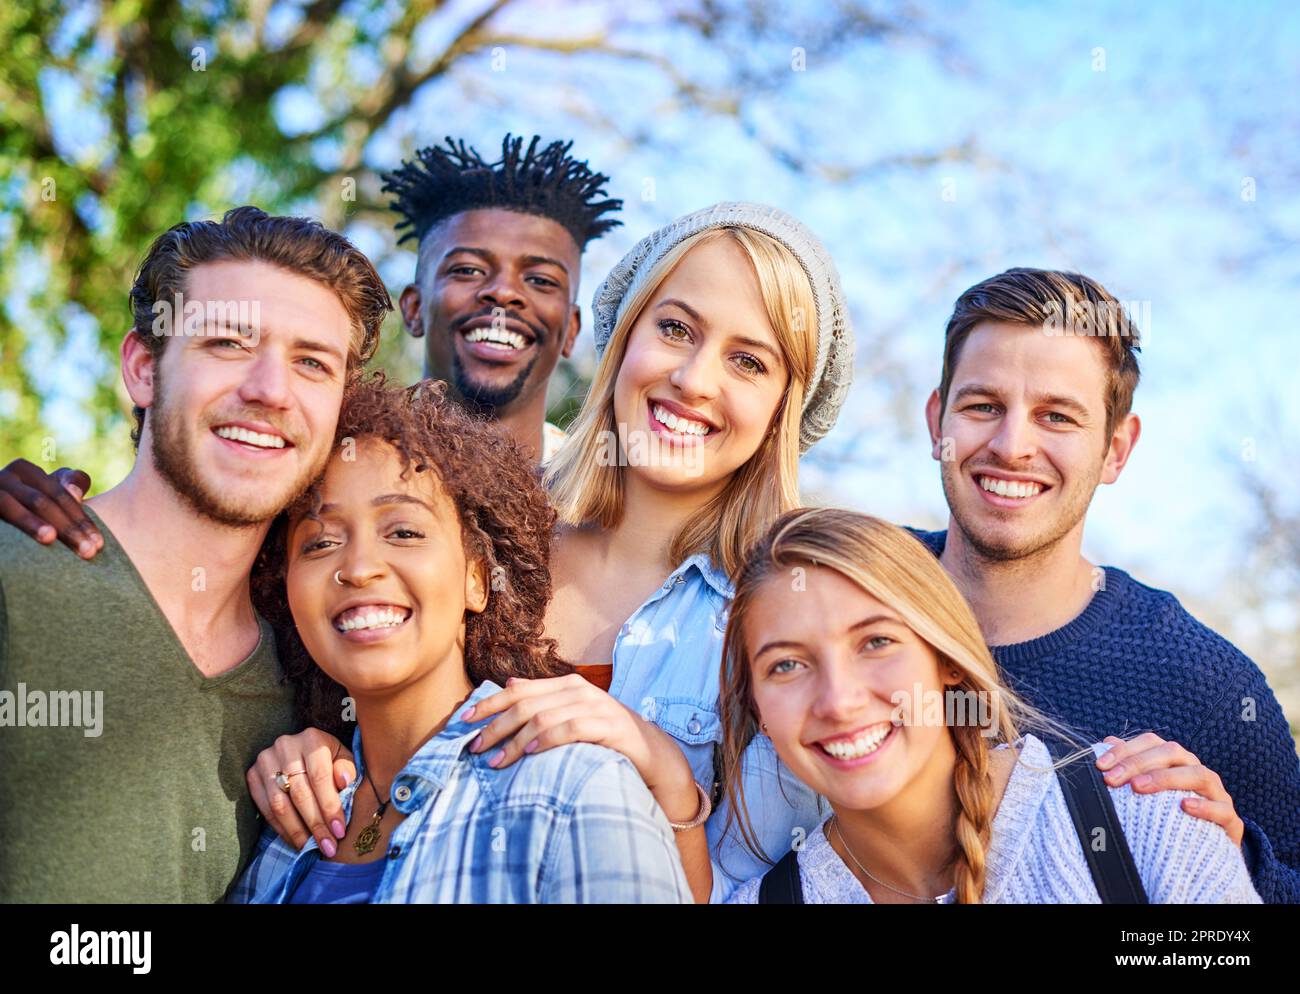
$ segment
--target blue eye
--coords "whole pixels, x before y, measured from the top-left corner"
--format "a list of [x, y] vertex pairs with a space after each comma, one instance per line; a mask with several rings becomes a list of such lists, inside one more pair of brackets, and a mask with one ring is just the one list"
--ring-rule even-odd
[[797, 660], [791, 659], [784, 659], [778, 661], [771, 666], [769, 670], [769, 675], [785, 675], [793, 672], [795, 667], [801, 665]]

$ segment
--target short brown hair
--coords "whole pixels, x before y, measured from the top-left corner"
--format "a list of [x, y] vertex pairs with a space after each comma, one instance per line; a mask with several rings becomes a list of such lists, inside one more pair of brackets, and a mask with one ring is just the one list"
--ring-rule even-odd
[[[345, 237], [306, 217], [273, 216], [256, 207], [243, 206], [227, 211], [220, 222], [205, 220], [176, 224], [153, 242], [136, 274], [129, 296], [133, 317], [133, 330], [157, 362], [169, 336], [153, 333], [156, 301], [170, 301], [182, 291], [189, 272], [201, 264], [223, 260], [262, 261], [316, 281], [332, 290], [341, 301], [353, 325], [346, 372], [353, 381], [378, 348], [381, 323], [393, 306], [385, 285], [370, 260]], [[135, 407], [132, 441], [138, 447], [144, 421], [144, 408]]]
[[[466, 615], [464, 669], [474, 686], [487, 679], [502, 685], [512, 676], [532, 679], [559, 676], [574, 672], [558, 655], [555, 641], [543, 635], [543, 618], [551, 595], [550, 542], [556, 519], [529, 460], [515, 442], [485, 420], [470, 414], [448, 398], [445, 382], [425, 380], [407, 388], [388, 387], [382, 370], [352, 386], [345, 396], [336, 434], [336, 450], [347, 440], [377, 439], [395, 447], [409, 471], [432, 471], [457, 510], [466, 556], [483, 562], [491, 587], [485, 611]], [[285, 586], [288, 522], [300, 515], [314, 516], [321, 500], [317, 482], [279, 517], [268, 534], [253, 570], [253, 602], [275, 629], [280, 661], [293, 688], [300, 720], [338, 735], [344, 729], [341, 706], [346, 691], [316, 665], [303, 645], [290, 611]]]
[[1140, 373], [1136, 353], [1140, 351], [1139, 330], [1117, 299], [1099, 283], [1078, 273], [1015, 267], [972, 286], [959, 296], [946, 328], [942, 375], [939, 388], [940, 410], [945, 410], [952, 379], [965, 340], [977, 325], [988, 320], [1035, 327], [1056, 324], [1064, 334], [1085, 335], [1096, 339], [1104, 354], [1107, 371], [1106, 408], [1106, 437], [1108, 441], [1116, 423], [1130, 412]]

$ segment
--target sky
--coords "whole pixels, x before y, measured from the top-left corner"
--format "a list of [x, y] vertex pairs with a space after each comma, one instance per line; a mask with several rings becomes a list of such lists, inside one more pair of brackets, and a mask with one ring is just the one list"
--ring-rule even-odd
[[[573, 137], [576, 151], [613, 177], [611, 192], [625, 199], [624, 227], [590, 248], [584, 266], [584, 298], [636, 238], [677, 215], [723, 199], [773, 202], [804, 220], [829, 246], [850, 302], [860, 356], [886, 348], [885, 368], [862, 367], [838, 427], [803, 463], [807, 499], [847, 505], [902, 522], [942, 525], [947, 513], [923, 425], [922, 404], [939, 377], [944, 323], [959, 292], [982, 278], [1018, 264], [1083, 271], [1131, 302], [1146, 338], [1135, 408], [1143, 420], [1143, 436], [1119, 483], [1098, 489], [1084, 544], [1089, 558], [1127, 567], [1157, 585], [1208, 599], [1230, 582], [1249, 536], [1237, 475], [1245, 451], [1271, 480], [1290, 479], [1285, 428], [1300, 425], [1300, 393], [1290, 389], [1299, 348], [1290, 315], [1300, 281], [1300, 254], [1277, 238], [1300, 235], [1297, 112], [1285, 95], [1300, 92], [1300, 12], [1284, 4], [1100, 3], [1084, 14], [1055, 4], [946, 4], [924, 25], [943, 37], [833, 53], [806, 42], [803, 72], [789, 68], [798, 33], [745, 51], [779, 80], [758, 103], [756, 129], [806, 159], [848, 166], [975, 141], [981, 161], [924, 169], [884, 168], [844, 185], [781, 166], [734, 124], [681, 111], [665, 87], [637, 71], [557, 72], [554, 60], [521, 56], [499, 73], [469, 62], [459, 74], [473, 101], [448, 86], [420, 95], [407, 115], [372, 141], [367, 160], [386, 164], [447, 132], [471, 136], [485, 152], [505, 129]], [[672, 48], [676, 65], [709, 78], [721, 56], [683, 43]], [[623, 135], [577, 121], [573, 109], [614, 119]], [[590, 339], [583, 339], [578, 354], [590, 361]]]
[[[452, 133], [493, 154], [504, 131], [574, 139], [574, 152], [611, 176], [610, 193], [625, 199], [624, 225], [587, 250], [582, 281], [583, 309], [603, 274], [642, 235], [675, 216], [721, 200], [756, 200], [798, 215], [824, 240], [842, 276], [861, 360], [850, 400], [833, 433], [803, 460], [805, 499], [849, 506], [901, 522], [938, 527], [947, 521], [937, 466], [930, 458], [921, 406], [938, 379], [944, 325], [954, 299], [972, 283], [1016, 264], [1083, 271], [1136, 307], [1145, 338], [1135, 408], [1144, 422], [1141, 440], [1119, 483], [1099, 489], [1089, 517], [1084, 554], [1200, 602], [1211, 602], [1235, 581], [1253, 525], [1239, 487], [1242, 463], [1295, 492], [1300, 393], [1292, 388], [1300, 345], [1292, 314], [1300, 281], [1300, 108], [1300, 7], [1253, 2], [1048, 4], [1013, 2], [917, 4], [919, 31], [878, 44], [835, 46], [797, 11], [759, 40], [719, 37], [709, 47], [664, 23], [659, 6], [631, 12], [615, 43], [656, 48], [690, 77], [717, 83], [739, 59], [752, 70], [747, 125], [686, 109], [656, 69], [610, 58], [562, 59], [550, 53], [511, 49], [495, 63], [488, 53], [459, 61], [448, 79], [425, 89], [368, 144], [365, 162], [379, 170]], [[610, 14], [601, 4], [533, 0], [507, 12], [505, 27], [560, 36], [599, 30]], [[66, 352], [81, 363], [49, 387], [56, 421], [75, 426], [77, 387], [95, 374], [82, 341], [94, 335], [74, 321]], [[286, 132], [318, 124], [332, 82], [324, 69], [311, 86], [280, 95], [275, 109]], [[377, 258], [391, 288], [401, 289], [415, 261], [373, 225], [353, 224], [347, 233]], [[415, 51], [432, 53], [483, 5], [454, 0], [411, 39]], [[52, 82], [52, 122], [64, 148], [94, 139], [94, 131]], [[975, 159], [915, 168], [895, 161], [965, 143], [976, 150]], [[361, 52], [344, 70], [356, 81], [374, 77], [374, 62]], [[846, 182], [825, 175], [817, 164], [865, 172]], [[282, 7], [271, 32], [293, 30], [294, 10]], [[780, 163], [762, 144], [779, 145], [799, 168]], [[582, 336], [576, 359], [591, 366], [591, 338]], [[233, 176], [232, 200], [253, 178]]]

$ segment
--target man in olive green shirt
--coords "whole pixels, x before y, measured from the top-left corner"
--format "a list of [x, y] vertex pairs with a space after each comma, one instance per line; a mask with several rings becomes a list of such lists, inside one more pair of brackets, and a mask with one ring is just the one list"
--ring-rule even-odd
[[[243, 775], [260, 750], [280, 734], [294, 732], [291, 688], [280, 685], [273, 635], [262, 618], [255, 648], [231, 668], [209, 678], [199, 671], [112, 532], [91, 508], [106, 545], [92, 561], [84, 562], [63, 546], [40, 547], [16, 529], [0, 524], [0, 694], [13, 695], [12, 719], [0, 697], [0, 732], [4, 767], [0, 776], [0, 902], [198, 902], [219, 900], [257, 842], [256, 814]], [[53, 707], [57, 691], [76, 692], [83, 707]]]
[[220, 900], [250, 854], [258, 832], [244, 774], [262, 747], [295, 728], [290, 689], [281, 681], [272, 632], [252, 606], [248, 578], [272, 519], [321, 472], [330, 452], [345, 386], [373, 353], [390, 299], [371, 263], [343, 237], [304, 219], [272, 217], [254, 208], [237, 208], [220, 221], [179, 224], [154, 242], [131, 291], [134, 323], [122, 346], [122, 376], [136, 409], [138, 450], [134, 467], [123, 483], [87, 502], [88, 512], [104, 538], [104, 549], [88, 563], [61, 545], [41, 546], [5, 523], [0, 529], [0, 902], [167, 902]]

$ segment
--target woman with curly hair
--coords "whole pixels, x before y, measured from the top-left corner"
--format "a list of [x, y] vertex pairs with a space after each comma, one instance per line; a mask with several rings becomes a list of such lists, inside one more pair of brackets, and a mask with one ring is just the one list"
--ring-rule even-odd
[[[545, 487], [559, 520], [549, 561], [556, 587], [543, 626], [577, 674], [522, 679], [473, 708], [474, 720], [492, 719], [469, 749], [499, 771], [527, 765], [554, 748], [580, 741], [609, 747], [631, 760], [670, 821], [687, 878], [697, 901], [719, 901], [761, 868], [735, 833], [724, 833], [727, 808], [717, 789], [722, 734], [718, 710], [718, 666], [731, 592], [729, 574], [778, 513], [799, 503], [798, 461], [834, 424], [852, 377], [853, 340], [837, 272], [820, 239], [796, 218], [765, 204], [723, 203], [678, 218], [639, 241], [596, 290], [593, 312], [599, 366], [566, 441], [546, 467]], [[303, 769], [284, 815], [257, 804], [287, 838], [324, 840], [334, 831], [335, 789], [344, 759], [339, 741], [310, 728], [261, 753], [256, 770], [263, 780], [277, 769]], [[758, 740], [744, 758], [753, 820], [766, 848], [782, 852], [823, 819], [818, 798], [782, 768], [768, 741]]]
[[[423, 383], [408, 389], [388, 388], [380, 374], [349, 394], [340, 417], [335, 452], [320, 482], [290, 508], [268, 537], [255, 574], [256, 600], [276, 629], [281, 658], [296, 689], [300, 711], [324, 727], [341, 728], [340, 699], [356, 710], [353, 746], [357, 776], [342, 792], [345, 826], [341, 839], [310, 840], [299, 852], [268, 828], [230, 899], [250, 903], [575, 902], [688, 902], [690, 896], [669, 825], [631, 761], [597, 744], [569, 744], [505, 771], [490, 770], [486, 757], [466, 750], [482, 723], [464, 720], [462, 712], [518, 677], [555, 677], [570, 671], [541, 629], [551, 584], [547, 562], [554, 514], [517, 446], [446, 399], [445, 384]], [[279, 772], [270, 786], [272, 808], [285, 805], [294, 773]]]

